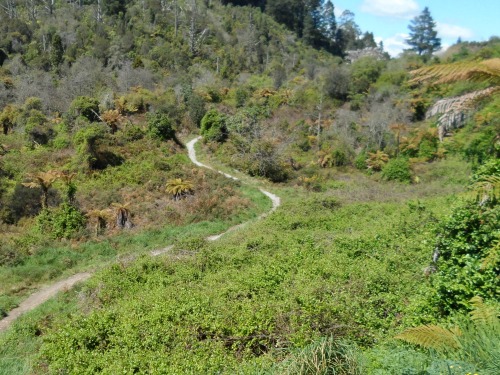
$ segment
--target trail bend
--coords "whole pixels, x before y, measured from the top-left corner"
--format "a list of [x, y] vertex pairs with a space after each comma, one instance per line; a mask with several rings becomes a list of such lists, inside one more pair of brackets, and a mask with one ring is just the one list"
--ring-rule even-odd
[[[0, 321], [0, 332], [5, 330], [21, 315], [34, 309], [54, 296], [59, 292], [70, 289], [76, 284], [84, 281], [92, 276], [92, 272], [81, 272], [73, 275], [65, 279], [48, 286], [42, 288], [38, 291], [32, 294], [27, 298], [17, 307], [10, 311], [7, 316]], [[240, 180], [236, 177], [221, 171], [217, 170], [210, 166], [202, 163], [198, 161], [194, 146], [202, 137], [197, 137], [187, 143], [186, 145], [191, 162], [197, 166], [218, 172], [228, 178], [238, 181]], [[272, 208], [267, 212], [260, 215], [257, 219], [261, 219], [273, 212], [281, 205], [281, 201], [280, 197], [263, 189], [258, 189], [272, 201]], [[234, 226], [219, 234], [206, 237], [206, 241], [216, 241], [224, 235], [228, 233], [237, 230], [249, 222], [245, 222]], [[175, 245], [168, 245], [166, 247], [150, 251], [150, 256], [157, 256], [169, 252]]]

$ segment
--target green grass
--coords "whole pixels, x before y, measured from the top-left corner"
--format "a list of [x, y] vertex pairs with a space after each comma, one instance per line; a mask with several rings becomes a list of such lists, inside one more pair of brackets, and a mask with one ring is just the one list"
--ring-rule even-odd
[[8, 330], [0, 333], [0, 375], [18, 375], [32, 373], [38, 361], [37, 358], [39, 349], [42, 342], [42, 335], [51, 324], [52, 317], [57, 316], [63, 316], [74, 313], [85, 308], [83, 305], [78, 303], [78, 296], [81, 291], [81, 286], [76, 286], [71, 290], [60, 293], [55, 297], [49, 300], [36, 309], [26, 313], [16, 320]]
[[[432, 315], [420, 310], [428, 290], [422, 271], [428, 263], [433, 243], [426, 241], [434, 224], [434, 216], [447, 212], [444, 198], [429, 200], [419, 209], [397, 203], [360, 203], [337, 207], [332, 200], [319, 196], [290, 202], [266, 219], [228, 235], [216, 243], [201, 245], [196, 252], [179, 257], [141, 258], [135, 262], [116, 265], [105, 269], [89, 281], [81, 296], [84, 305], [96, 310], [87, 313], [53, 318], [55, 328], [44, 338], [42, 353], [53, 366], [47, 371], [55, 373], [64, 367], [77, 374], [85, 368], [113, 372], [119, 369], [147, 368], [154, 363], [157, 369], [169, 373], [233, 373], [237, 370], [255, 374], [255, 368], [270, 369], [283, 349], [300, 348], [324, 335], [354, 339], [362, 345], [371, 345], [407, 323], [432, 320]], [[100, 349], [91, 345], [84, 349], [71, 343], [81, 342], [83, 331], [88, 340], [104, 340]], [[100, 337], [100, 327], [110, 327], [111, 331]], [[166, 350], [167, 355], [158, 358], [158, 350]]]
[[[50, 283], [83, 270], [95, 270], [106, 266], [123, 257], [127, 258], [139, 256], [152, 250], [165, 247], [177, 241], [189, 238], [202, 238], [223, 232], [231, 226], [251, 220], [271, 208], [271, 204], [268, 198], [254, 188], [236, 183], [235, 186], [238, 196], [249, 201], [249, 206], [239, 210], [232, 217], [208, 221], [193, 217], [197, 222], [180, 225], [168, 225], [155, 229], [142, 229], [138, 228], [112, 236], [107, 236], [99, 239], [81, 243], [74, 243], [69, 241], [55, 242], [46, 241], [47, 246], [42, 246], [31, 255], [26, 257], [16, 266], [0, 266], [0, 310], [5, 312], [16, 306], [19, 302], [42, 284]], [[24, 237], [28, 242], [33, 240], [29, 237]]]
[[[18, 322], [5, 334], [0, 335], [0, 344], [10, 337], [2, 354], [5, 358], [17, 358], [29, 368], [35, 363], [49, 363], [43, 373], [98, 371], [118, 372], [151, 369], [160, 373], [281, 373], [276, 364], [296, 352], [323, 337], [343, 338], [357, 342], [360, 347], [370, 347], [393, 336], [407, 325], [435, 322], [435, 313], [427, 304], [430, 287], [423, 274], [432, 254], [435, 223], [449, 212], [456, 198], [452, 193], [462, 191], [461, 182], [468, 172], [458, 161], [451, 160], [436, 166], [440, 173], [425, 165], [421, 174], [426, 183], [415, 185], [382, 182], [373, 177], [346, 171], [334, 174], [334, 182], [325, 179], [322, 193], [313, 193], [287, 185], [275, 185], [269, 189], [284, 198], [282, 207], [264, 220], [254, 222], [224, 236], [214, 244], [200, 240], [207, 235], [220, 232], [232, 224], [250, 219], [271, 206], [269, 200], [251, 186], [242, 185], [240, 193], [256, 203], [253, 212], [241, 214], [229, 222], [201, 223], [149, 232], [125, 235], [82, 247], [82, 258], [89, 264], [106, 265], [82, 287], [81, 292], [63, 294], [64, 309], [53, 300]], [[153, 259], [140, 254], [168, 243], [177, 244], [172, 252]], [[13, 363], [6, 360], [0, 369], [14, 374]], [[447, 185], [443, 183], [452, 173], [450, 166], [455, 166], [456, 179]], [[15, 330], [27, 330], [28, 334], [15, 338]]]

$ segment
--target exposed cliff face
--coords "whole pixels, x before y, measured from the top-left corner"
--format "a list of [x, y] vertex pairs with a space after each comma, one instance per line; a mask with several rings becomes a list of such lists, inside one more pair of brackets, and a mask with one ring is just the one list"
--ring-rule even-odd
[[470, 111], [475, 101], [479, 99], [487, 96], [498, 90], [498, 87], [491, 87], [486, 89], [472, 92], [461, 96], [450, 98], [442, 99], [436, 102], [426, 113], [426, 120], [439, 114], [438, 123], [439, 137], [441, 141], [449, 131], [463, 126], [469, 117]]
[[372, 57], [379, 60], [387, 59], [387, 54], [379, 47], [367, 47], [362, 49], [356, 50], [352, 50], [346, 51], [346, 60], [351, 63], [353, 63], [361, 58], [366, 57]]

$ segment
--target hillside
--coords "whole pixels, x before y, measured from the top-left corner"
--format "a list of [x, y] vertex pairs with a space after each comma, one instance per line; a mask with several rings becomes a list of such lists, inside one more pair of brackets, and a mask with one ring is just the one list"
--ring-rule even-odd
[[[373, 43], [373, 34], [360, 31], [349, 12], [339, 22], [309, 19], [312, 13], [279, 12], [284, 2], [206, 2], [180, 1], [30, 2], [2, 4], [0, 43], [0, 317], [6, 316], [27, 297], [80, 273], [91, 277], [20, 317], [0, 335], [0, 374], [110, 373], [185, 374], [195, 373], [346, 374], [498, 374], [500, 269], [498, 248], [500, 211], [498, 204], [500, 109], [500, 39], [477, 43], [458, 43], [441, 56], [430, 59], [408, 52], [393, 60]], [[185, 143], [201, 135], [195, 155], [204, 165], [195, 162]], [[329, 4], [310, 3], [305, 9], [325, 9]], [[271, 191], [281, 198], [281, 205], [271, 204]]]

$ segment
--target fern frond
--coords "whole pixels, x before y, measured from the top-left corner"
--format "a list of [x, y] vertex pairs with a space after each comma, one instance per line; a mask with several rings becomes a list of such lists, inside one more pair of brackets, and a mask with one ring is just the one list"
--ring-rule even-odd
[[478, 194], [483, 195], [483, 199], [485, 198], [489, 198], [493, 196], [497, 196], [500, 190], [500, 176], [492, 175], [488, 176], [484, 176], [473, 184], [470, 189]]
[[167, 193], [172, 195], [175, 200], [177, 200], [181, 197], [192, 193], [194, 186], [192, 182], [188, 180], [182, 180], [180, 177], [175, 179], [169, 180], [167, 182], [166, 189], [165, 189]]
[[490, 306], [485, 305], [482, 298], [478, 296], [474, 296], [470, 301], [474, 308], [470, 313], [472, 320], [477, 324], [484, 324], [488, 325], [495, 324], [498, 320], [498, 315], [496, 309]]
[[494, 85], [500, 85], [500, 57], [478, 62], [460, 62], [445, 64], [434, 65], [418, 69], [411, 72], [414, 78], [409, 81], [410, 84], [415, 84], [423, 82], [432, 82], [436, 84], [450, 83], [458, 81], [466, 81], [487, 82]]
[[485, 269], [491, 267], [493, 267], [500, 263], [500, 241], [496, 239], [496, 241], [493, 247], [492, 247], [487, 251], [487, 255], [483, 260], [481, 264], [481, 269]]
[[426, 325], [417, 327], [409, 328], [394, 338], [410, 343], [419, 345], [426, 348], [431, 348], [439, 351], [443, 351], [451, 349], [457, 349], [460, 345], [458, 339], [461, 333], [459, 329], [457, 328], [451, 330], [435, 325]]

